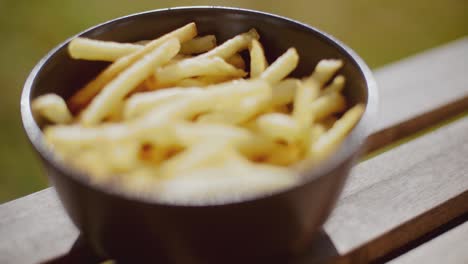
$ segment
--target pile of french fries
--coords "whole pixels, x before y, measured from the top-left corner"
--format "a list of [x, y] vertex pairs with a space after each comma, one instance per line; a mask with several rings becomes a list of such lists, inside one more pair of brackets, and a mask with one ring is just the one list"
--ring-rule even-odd
[[[365, 106], [359, 104], [349, 108], [342, 93], [346, 77], [337, 74], [343, 63], [339, 60], [329, 59], [320, 61], [310, 75], [302, 79], [287, 77], [298, 66], [299, 56], [295, 48], [291, 48], [269, 65], [257, 31], [253, 29], [217, 45], [215, 35], [197, 36], [196, 24], [191, 23], [153, 40], [146, 40], [135, 43], [118, 43], [77, 37], [68, 44], [69, 55], [74, 59], [107, 61], [112, 63], [95, 78], [66, 101], [58, 95], [46, 94], [35, 98], [32, 103], [33, 112], [39, 120], [47, 120], [43, 130], [46, 141], [59, 157], [69, 164], [85, 171], [94, 182], [118, 184], [131, 192], [150, 194], [164, 201], [180, 203], [204, 203], [216, 201], [230, 201], [286, 188], [298, 182], [297, 164], [304, 160], [320, 161], [328, 157], [340, 144], [362, 115]], [[250, 57], [250, 72], [246, 72], [246, 63], [239, 52], [248, 49]]]

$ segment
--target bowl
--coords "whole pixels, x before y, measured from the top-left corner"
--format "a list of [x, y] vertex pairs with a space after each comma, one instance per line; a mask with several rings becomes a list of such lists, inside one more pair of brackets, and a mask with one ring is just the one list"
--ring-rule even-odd
[[[365, 142], [376, 114], [377, 100], [377, 87], [370, 70], [359, 56], [349, 48], [331, 36], [308, 25], [280, 16], [252, 10], [222, 7], [183, 7], [157, 10], [130, 15], [109, 21], [86, 30], [60, 44], [43, 58], [32, 71], [24, 86], [21, 101], [21, 111], [24, 128], [29, 139], [40, 158], [47, 174], [69, 216], [91, 248], [99, 255], [125, 262], [158, 261], [162, 263], [194, 263], [283, 262], [292, 256], [300, 253], [306, 248], [329, 215], [340, 193], [351, 168], [365, 147]], [[271, 62], [290, 47], [296, 47], [300, 56], [300, 63], [293, 76], [304, 76], [309, 74], [319, 60], [326, 58], [338, 58], [344, 61], [344, 66], [340, 71], [347, 79], [345, 94], [352, 105], [359, 102], [366, 104], [366, 112], [335, 154], [319, 166], [305, 173], [304, 180], [300, 185], [271, 194], [229, 203], [191, 206], [168, 204], [136, 197], [122, 193], [108, 186], [94, 185], [85, 175], [61, 162], [46, 146], [42, 133], [31, 112], [30, 100], [42, 94], [53, 92], [67, 98], [101, 71], [109, 63], [74, 60], [68, 56], [67, 45], [72, 38], [79, 36], [102, 40], [129, 42], [153, 38], [190, 22], [196, 22], [200, 36], [207, 33], [215, 34], [220, 42], [253, 28], [259, 31], [262, 43], [265, 47], [267, 59]]]

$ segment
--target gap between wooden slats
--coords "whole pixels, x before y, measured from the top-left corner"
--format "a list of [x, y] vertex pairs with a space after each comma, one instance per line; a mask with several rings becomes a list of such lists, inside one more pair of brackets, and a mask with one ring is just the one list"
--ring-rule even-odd
[[419, 138], [356, 166], [337, 206], [332, 215], [325, 225], [325, 230], [337, 251], [346, 261], [360, 263], [374, 260], [442, 225], [468, 211], [468, 116], [434, 132]]
[[407, 264], [420, 263], [429, 264], [452, 263], [468, 263], [468, 220], [462, 224], [419, 247], [389, 262], [389, 264]]

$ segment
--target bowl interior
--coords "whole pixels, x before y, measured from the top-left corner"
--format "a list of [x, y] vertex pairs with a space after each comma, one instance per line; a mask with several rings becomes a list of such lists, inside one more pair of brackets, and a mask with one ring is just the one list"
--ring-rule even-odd
[[[344, 66], [340, 71], [346, 78], [346, 84], [345, 93], [351, 105], [360, 102], [367, 104], [368, 108], [364, 116], [369, 115], [376, 109], [369, 109], [370, 88], [376, 89], [368, 68], [355, 53], [331, 37], [309, 26], [284, 18], [260, 12], [231, 8], [201, 7], [198, 8], [181, 8], [152, 11], [116, 19], [97, 26], [79, 34], [89, 38], [122, 42], [134, 42], [140, 40], [152, 39], [191, 22], [196, 22], [200, 35], [209, 34], [216, 34], [219, 44], [239, 33], [245, 32], [252, 28], [256, 28], [261, 36], [260, 42], [264, 45], [267, 58], [270, 63], [291, 47], [296, 47], [300, 56], [300, 62], [298, 68], [294, 71], [293, 76], [302, 77], [310, 74], [319, 60], [327, 58], [338, 58], [344, 61]], [[54, 160], [45, 150], [39, 129], [33, 120], [29, 103], [31, 99], [42, 94], [51, 92], [56, 93], [67, 98], [97, 75], [109, 63], [74, 60], [68, 56], [67, 47], [68, 39], [50, 53], [38, 64], [26, 83], [23, 93], [22, 104], [23, 121], [30, 140], [43, 157], [48, 160]], [[362, 143], [367, 135], [363, 130], [354, 136], [356, 142]], [[350, 149], [352, 153], [358, 149]]]

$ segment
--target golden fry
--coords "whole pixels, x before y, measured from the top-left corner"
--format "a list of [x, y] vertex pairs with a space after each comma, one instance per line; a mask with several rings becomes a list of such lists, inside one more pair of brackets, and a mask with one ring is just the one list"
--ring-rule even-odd
[[198, 88], [172, 88], [170, 89], [165, 89], [142, 93], [135, 94], [125, 101], [123, 116], [126, 119], [131, 119], [146, 113], [153, 108], [170, 101], [179, 98], [186, 97], [192, 95], [201, 93], [202, 89]]
[[237, 68], [245, 70], [246, 66], [245, 62], [241, 55], [237, 53], [235, 54], [227, 59], [226, 58], [226, 62], [232, 65]]
[[87, 108], [83, 112], [81, 119], [81, 123], [85, 125], [95, 125], [109, 114], [111, 109], [123, 99], [128, 93], [149, 76], [154, 68], [167, 62], [178, 53], [180, 46], [178, 39], [171, 39], [169, 40], [146, 55], [123, 72], [112, 81], [104, 87], [102, 92], [96, 96]]
[[180, 52], [183, 54], [197, 54], [201, 53], [206, 52], [216, 47], [216, 37], [213, 35], [205, 35], [207, 36], [198, 37], [188, 41], [182, 44]]
[[238, 78], [247, 75], [244, 71], [236, 68], [230, 64], [219, 58], [191, 58], [157, 69], [155, 73], [156, 82], [162, 85], [169, 85], [174, 84], [181, 80], [188, 78], [199, 76], [217, 76]]
[[79, 37], [70, 41], [68, 46], [68, 50], [70, 55], [73, 59], [94, 60], [101, 61], [108, 61], [112, 62], [120, 58], [135, 52], [143, 48], [141, 45], [132, 44], [128, 43], [120, 43], [108, 41], [103, 41], [90, 39], [86, 38]]
[[259, 41], [255, 39], [251, 41], [251, 45], [249, 49], [250, 57], [250, 76], [251, 78], [255, 78], [260, 76], [262, 72], [264, 72], [268, 65], [267, 60], [266, 60], [263, 48]]
[[[288, 77], [298, 65], [299, 56], [295, 48], [290, 48], [269, 66], [256, 29], [238, 35], [217, 46], [215, 35], [197, 37], [196, 25], [192, 23], [151, 41], [141, 41], [132, 44], [77, 38], [71, 41], [68, 47], [71, 58], [94, 60], [115, 61], [86, 86], [71, 97], [68, 103], [73, 113], [83, 110], [75, 117], [69, 112], [64, 100], [56, 95], [46, 95], [36, 98], [32, 103], [33, 113], [56, 124], [44, 128], [45, 141], [67, 162], [86, 171], [96, 183], [116, 182], [128, 191], [141, 193], [163, 201], [190, 204], [229, 201], [264, 192], [273, 192], [299, 183], [298, 173], [304, 166], [308, 169], [330, 155], [341, 143], [363, 114], [364, 106], [359, 104], [350, 109], [337, 120], [347, 107], [345, 98], [342, 93], [346, 78], [341, 75], [334, 77], [343, 65], [342, 60], [328, 59], [319, 62], [310, 76], [301, 80]], [[248, 48], [250, 56], [250, 73], [245, 72], [245, 61], [238, 53]], [[247, 74], [251, 75], [249, 79], [243, 79]]]
[[308, 108], [310, 113], [313, 115], [315, 120], [320, 120], [330, 115], [344, 111], [346, 107], [346, 102], [345, 97], [338, 93], [334, 92], [320, 97], [310, 104]]
[[61, 124], [70, 123], [73, 118], [63, 98], [55, 94], [46, 94], [38, 97], [33, 100], [31, 104], [32, 111], [36, 117], [40, 117], [44, 118], [53, 123]]
[[320, 86], [321, 86], [330, 80], [333, 75], [343, 66], [343, 62], [341, 60], [329, 59], [325, 59], [320, 61], [319, 62], [314, 70], [314, 71], [310, 77], [306, 79], [306, 81], [312, 79], [318, 82]]
[[295, 78], [286, 78], [277, 84], [272, 87], [272, 102], [273, 106], [283, 106], [288, 104], [294, 101], [294, 98], [296, 94], [297, 88], [300, 84], [299, 80]]
[[166, 42], [170, 39], [175, 38], [181, 43], [191, 39], [197, 35], [197, 29], [195, 23], [190, 23], [186, 25], [152, 41], [136, 52], [121, 58], [116, 61], [99, 74], [97, 77], [86, 85], [76, 93], [68, 100], [68, 104], [72, 112], [76, 112], [82, 108], [92, 100], [92, 98], [100, 92], [106, 84], [112, 80], [129, 66], [144, 56], [155, 48]]
[[345, 77], [341, 75], [340, 75], [336, 77], [335, 77], [331, 83], [322, 90], [321, 95], [326, 95], [334, 92], [341, 93], [345, 85]]
[[352, 108], [347, 111], [338, 121], [336, 121], [332, 128], [322, 135], [318, 139], [311, 147], [310, 152], [310, 156], [317, 160], [321, 160], [329, 156], [331, 152], [335, 150], [346, 136], [359, 120], [364, 112], [365, 108], [362, 104], [358, 104]]
[[258, 33], [255, 29], [251, 29], [251, 30], [245, 33], [240, 34], [226, 41], [222, 44], [211, 50], [196, 57], [201, 58], [205, 57], [210, 58], [219, 57], [223, 59], [227, 59], [231, 57], [240, 51], [247, 48], [253, 39], [259, 39]]
[[271, 84], [275, 84], [282, 80], [288, 75], [297, 67], [299, 60], [299, 56], [295, 48], [290, 48], [266, 69], [260, 76], [261, 79], [265, 80]]
[[296, 142], [300, 139], [301, 128], [295, 120], [291, 118], [291, 116], [285, 114], [275, 113], [268, 114], [264, 114], [257, 118], [253, 123], [253, 129], [258, 133], [263, 136], [276, 141], [278, 140], [289, 143]]
[[311, 124], [314, 119], [314, 112], [310, 111], [310, 106], [313, 101], [318, 97], [320, 90], [318, 83], [314, 81], [307, 82], [301, 82], [298, 87], [296, 91], [293, 108], [292, 116], [303, 130], [308, 128]]

